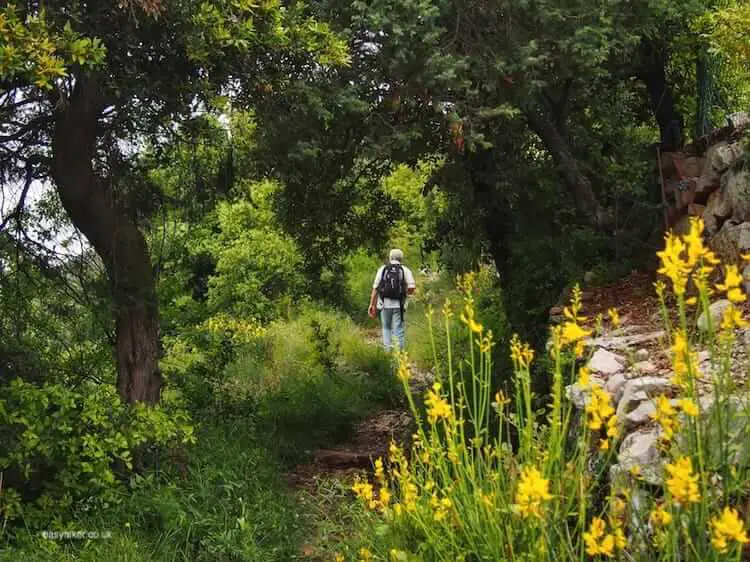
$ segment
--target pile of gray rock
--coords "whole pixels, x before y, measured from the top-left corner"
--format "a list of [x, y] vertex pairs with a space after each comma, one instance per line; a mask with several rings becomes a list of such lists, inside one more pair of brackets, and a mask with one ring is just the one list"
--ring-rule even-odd
[[[673, 373], [664, 350], [668, 349], [665, 332], [642, 326], [630, 326], [600, 337], [590, 339], [585, 342], [593, 352], [587, 365], [591, 373], [590, 383], [601, 386], [611, 396], [621, 438], [615, 464], [611, 467], [610, 476], [613, 480], [620, 475], [627, 475], [631, 469], [637, 466], [644, 481], [657, 486], [662, 483], [663, 473], [664, 453], [659, 445], [661, 429], [652, 416], [656, 411], [656, 398], [663, 395], [676, 407], [678, 399], [678, 390], [672, 382]], [[711, 354], [707, 349], [697, 353], [699, 370], [707, 376], [697, 384], [701, 411], [706, 415], [714, 404], [710, 376], [713, 368]], [[750, 339], [750, 330], [736, 338], [736, 349], [732, 351], [733, 365], [737, 365], [738, 372], [731, 375], [739, 381], [744, 378], [745, 351]], [[582, 414], [589, 399], [590, 391], [576, 383], [566, 387], [566, 396]], [[714, 305], [710, 314], [719, 316], [721, 308]]]

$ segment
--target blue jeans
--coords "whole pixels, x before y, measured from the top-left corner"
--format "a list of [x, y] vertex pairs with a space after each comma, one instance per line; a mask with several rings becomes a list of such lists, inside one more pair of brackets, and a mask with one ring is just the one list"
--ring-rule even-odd
[[392, 347], [392, 335], [394, 335], [398, 341], [400, 349], [403, 351], [405, 343], [405, 329], [403, 319], [400, 308], [383, 308], [380, 313], [383, 336], [383, 343], [386, 351], [391, 351]]

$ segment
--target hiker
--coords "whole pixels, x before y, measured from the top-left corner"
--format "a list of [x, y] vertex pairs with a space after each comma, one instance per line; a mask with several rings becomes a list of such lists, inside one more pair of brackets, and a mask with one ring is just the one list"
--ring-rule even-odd
[[376, 310], [380, 311], [384, 346], [387, 352], [392, 350], [392, 335], [394, 334], [398, 341], [400, 349], [404, 350], [405, 340], [405, 328], [404, 315], [407, 296], [414, 293], [416, 286], [415, 280], [411, 270], [402, 264], [403, 252], [399, 249], [391, 249], [389, 257], [389, 262], [378, 269], [373, 284], [368, 312], [371, 318], [375, 318]]

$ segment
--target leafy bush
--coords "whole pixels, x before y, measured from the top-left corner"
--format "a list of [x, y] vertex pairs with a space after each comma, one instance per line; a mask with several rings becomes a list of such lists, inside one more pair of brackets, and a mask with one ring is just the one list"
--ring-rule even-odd
[[193, 430], [190, 419], [181, 407], [166, 393], [161, 406], [151, 408], [140, 405], [129, 407], [123, 404], [112, 386], [103, 384], [89, 384], [73, 387], [57, 383], [48, 383], [38, 386], [16, 378], [2, 388], [0, 404], [0, 472], [3, 476], [3, 488], [0, 497], [0, 518], [7, 521], [23, 518], [28, 524], [53, 520], [61, 521], [74, 510], [98, 508], [117, 501], [123, 486], [122, 476], [133, 467], [134, 460], [145, 445], [166, 448], [194, 443]]

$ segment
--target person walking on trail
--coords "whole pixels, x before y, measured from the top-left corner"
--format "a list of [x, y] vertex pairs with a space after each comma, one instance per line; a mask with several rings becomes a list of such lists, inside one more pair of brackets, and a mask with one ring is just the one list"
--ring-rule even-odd
[[402, 264], [403, 252], [399, 249], [391, 249], [389, 257], [389, 262], [378, 269], [373, 284], [368, 312], [371, 318], [374, 318], [379, 310], [382, 328], [383, 342], [386, 351], [391, 351], [393, 334], [398, 341], [399, 347], [403, 351], [405, 343], [405, 310], [407, 296], [413, 294], [416, 288], [415, 279], [410, 269]]

